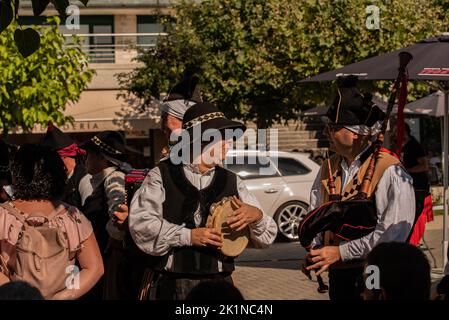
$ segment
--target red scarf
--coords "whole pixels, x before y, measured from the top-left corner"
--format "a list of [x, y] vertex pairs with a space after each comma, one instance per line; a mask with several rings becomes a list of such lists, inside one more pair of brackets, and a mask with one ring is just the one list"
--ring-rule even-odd
[[58, 150], [58, 154], [59, 154], [61, 158], [66, 157], [75, 157], [78, 155], [85, 155], [86, 153], [86, 151], [82, 149], [81, 149], [74, 143], [62, 149]]

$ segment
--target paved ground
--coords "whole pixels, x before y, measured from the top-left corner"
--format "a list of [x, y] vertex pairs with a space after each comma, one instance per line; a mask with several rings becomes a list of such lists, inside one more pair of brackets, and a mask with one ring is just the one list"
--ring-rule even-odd
[[[234, 277], [236, 284], [242, 292], [246, 299], [251, 299], [260, 300], [264, 299], [275, 300], [327, 300], [329, 295], [317, 293], [317, 281], [310, 281], [299, 269], [305, 255], [305, 250], [297, 243], [289, 243], [277, 241], [271, 248], [263, 250], [248, 249], [237, 259], [236, 270]], [[440, 216], [435, 218], [434, 222], [428, 224], [426, 229], [425, 240], [428, 245], [430, 250], [423, 246], [423, 251], [426, 253], [433, 268], [432, 277], [434, 285], [438, 282], [442, 275], [442, 217]], [[322, 277], [327, 284], [327, 273]], [[435, 257], [436, 269], [434, 265], [434, 260], [430, 252]]]
[[[276, 243], [269, 249], [263, 250], [247, 249], [243, 255], [239, 257], [234, 275], [236, 284], [247, 299], [259, 299], [288, 300], [305, 299], [312, 300], [327, 299], [327, 295], [318, 293], [316, 281], [311, 281], [299, 270], [301, 262], [303, 261], [305, 253], [304, 249], [300, 247], [299, 243]], [[323, 278], [327, 284], [327, 273]]]

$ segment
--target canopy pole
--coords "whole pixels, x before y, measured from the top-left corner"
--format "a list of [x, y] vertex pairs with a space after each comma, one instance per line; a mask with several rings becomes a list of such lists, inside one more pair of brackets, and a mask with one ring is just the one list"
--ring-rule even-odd
[[449, 121], [449, 114], [448, 116], [449, 108], [449, 90], [445, 88], [444, 93], [445, 100], [444, 115], [444, 125], [443, 148], [443, 156], [442, 160], [443, 168], [443, 206], [444, 210], [443, 227], [443, 270], [447, 264], [448, 244], [448, 178], [448, 153], [449, 145], [448, 147]]

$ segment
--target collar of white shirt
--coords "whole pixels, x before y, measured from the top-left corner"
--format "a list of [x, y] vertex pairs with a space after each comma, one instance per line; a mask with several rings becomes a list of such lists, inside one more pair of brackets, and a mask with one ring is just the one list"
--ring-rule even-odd
[[214, 173], [215, 169], [215, 167], [210, 168], [210, 169], [203, 173], [201, 173], [199, 169], [199, 165], [197, 164], [184, 164], [184, 169], [192, 173], [204, 176], [205, 175], [209, 175]]
[[348, 168], [348, 165], [345, 158], [343, 156], [343, 159], [341, 163], [342, 169], [347, 171], [348, 170], [351, 168], [355, 167], [359, 167], [361, 165], [360, 160], [361, 156], [372, 146], [370, 145], [368, 145], [365, 149], [356, 156], [354, 160]]

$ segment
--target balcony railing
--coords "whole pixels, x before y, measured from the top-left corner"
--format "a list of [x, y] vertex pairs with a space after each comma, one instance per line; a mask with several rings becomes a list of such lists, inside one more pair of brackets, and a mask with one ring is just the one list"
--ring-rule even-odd
[[[120, 33], [108, 34], [75, 34], [83, 40], [81, 46], [83, 51], [88, 55], [90, 63], [108, 63], [127, 64], [131, 63], [133, 58], [137, 56], [138, 52], [137, 48], [149, 49], [156, 46], [157, 40], [158, 37], [166, 35], [166, 33]], [[72, 36], [72, 34], [64, 34], [64, 36], [68, 38]], [[66, 42], [70, 45], [70, 39]]]

